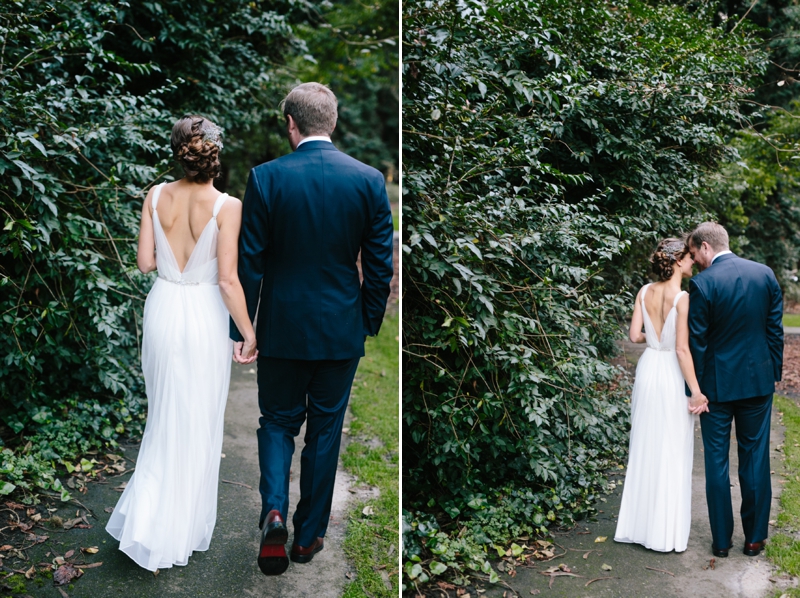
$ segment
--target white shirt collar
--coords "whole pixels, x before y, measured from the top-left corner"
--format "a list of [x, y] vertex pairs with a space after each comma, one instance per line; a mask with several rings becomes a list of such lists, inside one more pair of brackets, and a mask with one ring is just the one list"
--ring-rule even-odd
[[715, 260], [719, 257], [723, 255], [730, 254], [733, 252], [729, 250], [724, 250], [719, 252], [712, 258], [711, 263], [712, 264], [713, 264]]
[[304, 138], [298, 143], [297, 147], [307, 142], [314, 141], [326, 141], [332, 144], [332, 142], [329, 136], [309, 136]]

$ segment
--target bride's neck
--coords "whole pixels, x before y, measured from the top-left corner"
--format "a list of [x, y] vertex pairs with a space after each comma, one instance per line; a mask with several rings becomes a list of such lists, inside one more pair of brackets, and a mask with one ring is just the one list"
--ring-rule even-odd
[[681, 270], [676, 265], [673, 272], [671, 278], [666, 281], [666, 284], [671, 287], [674, 287], [680, 289], [683, 276]]

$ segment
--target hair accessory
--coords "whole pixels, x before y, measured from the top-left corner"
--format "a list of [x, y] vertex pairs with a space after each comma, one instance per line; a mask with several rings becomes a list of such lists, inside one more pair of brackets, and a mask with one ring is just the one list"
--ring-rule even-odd
[[685, 249], [685, 243], [681, 241], [674, 241], [669, 243], [668, 243], [661, 248], [661, 251], [665, 254], [669, 256], [672, 261], [676, 261], [676, 254], [681, 254]]
[[206, 119], [204, 120], [201, 127], [202, 138], [204, 142], [210, 142], [216, 145], [220, 150], [224, 147], [221, 139], [222, 135], [222, 130], [218, 127]]

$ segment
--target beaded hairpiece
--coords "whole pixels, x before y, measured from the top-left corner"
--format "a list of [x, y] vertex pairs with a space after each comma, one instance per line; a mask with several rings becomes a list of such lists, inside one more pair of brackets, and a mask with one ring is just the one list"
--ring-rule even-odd
[[204, 120], [201, 128], [202, 138], [204, 142], [210, 142], [216, 145], [221, 151], [223, 147], [222, 138], [222, 130], [208, 120]]
[[661, 252], [669, 256], [672, 261], [676, 261], [676, 254], [681, 254], [685, 249], [685, 243], [681, 241], [675, 241], [668, 243], [661, 248]]

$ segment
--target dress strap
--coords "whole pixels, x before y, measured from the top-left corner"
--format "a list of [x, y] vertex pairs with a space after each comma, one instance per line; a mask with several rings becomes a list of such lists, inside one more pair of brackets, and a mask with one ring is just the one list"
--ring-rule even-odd
[[160, 193], [163, 187], [166, 183], [162, 183], [155, 187], [154, 193], [151, 204], [154, 211], [156, 210], [158, 200], [160, 196]]
[[214, 205], [212, 217], [216, 218], [222, 206], [227, 199], [229, 197], [227, 193], [222, 193], [217, 199]]
[[676, 307], [679, 300], [683, 295], [687, 293], [686, 291], [681, 291], [676, 295], [674, 300], [673, 303], [673, 307]]
[[651, 285], [653, 283], [649, 283], [643, 286], [642, 293], [641, 299], [642, 305], [644, 308], [644, 302], [647, 291]]

